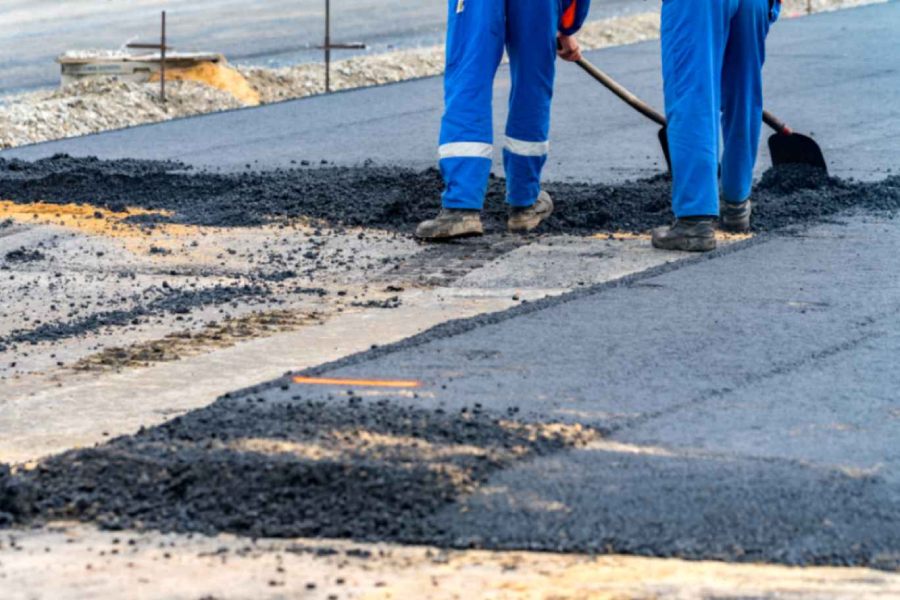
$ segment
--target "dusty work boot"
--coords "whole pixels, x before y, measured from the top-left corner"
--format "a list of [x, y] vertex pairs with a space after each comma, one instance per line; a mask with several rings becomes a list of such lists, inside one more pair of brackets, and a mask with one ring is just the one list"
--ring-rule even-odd
[[483, 227], [480, 216], [481, 211], [443, 208], [436, 218], [424, 221], [419, 224], [415, 232], [415, 237], [429, 241], [438, 241], [483, 235]]
[[716, 242], [714, 226], [715, 219], [711, 217], [704, 217], [700, 218], [687, 218], [677, 219], [671, 227], [656, 228], [652, 233], [652, 245], [658, 249], [698, 252], [710, 251], [716, 249]]
[[547, 192], [541, 191], [534, 204], [528, 207], [510, 207], [508, 219], [508, 231], [515, 233], [523, 233], [532, 231], [552, 214], [554, 207], [551, 197]]
[[741, 203], [736, 203], [723, 202], [721, 209], [721, 228], [727, 231], [741, 233], [749, 231], [750, 227], [750, 221], [752, 210], [751, 200], [747, 200]]

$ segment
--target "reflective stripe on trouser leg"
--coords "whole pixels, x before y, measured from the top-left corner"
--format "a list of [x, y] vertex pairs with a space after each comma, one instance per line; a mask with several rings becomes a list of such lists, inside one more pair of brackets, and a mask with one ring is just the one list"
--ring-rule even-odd
[[503, 154], [507, 185], [507, 202], [514, 206], [531, 206], [540, 192], [541, 173], [547, 157], [550, 121], [550, 112], [556, 64], [556, 31], [559, 20], [559, 2], [552, 0], [517, 0], [508, 3], [506, 27], [507, 47], [510, 60], [511, 87], [506, 132], [507, 138]]
[[765, 58], [765, 40], [768, 33], [770, 21], [770, 9], [768, 0], [744, 0], [733, 17], [724, 56], [721, 90], [722, 106], [722, 123], [724, 146], [722, 161], [722, 196], [725, 201], [735, 203], [743, 202], [750, 196], [754, 166], [756, 161], [762, 122], [763, 101], [762, 88], [762, 69]]
[[440, 168], [445, 184], [442, 203], [445, 208], [481, 209], [492, 165], [490, 149], [493, 138], [492, 113], [493, 80], [502, 56], [505, 36], [505, 2], [494, 0], [467, 0], [462, 4], [455, 0], [448, 0], [449, 7], [444, 84], [445, 111], [442, 119], [440, 137]]
[[549, 142], [528, 142], [507, 137], [503, 152], [504, 166], [507, 179], [507, 202], [513, 206], [532, 206], [540, 192], [540, 181], [542, 169], [546, 161], [549, 150]]
[[492, 164], [492, 145], [478, 142], [452, 142], [439, 146], [439, 164], [441, 173], [445, 183], [445, 188], [442, 198], [442, 204], [445, 208], [468, 209], [482, 209], [484, 198]]
[[663, 2], [661, 17], [661, 46], [668, 139], [672, 164], [673, 186], [673, 209], [677, 217], [718, 214], [718, 169], [722, 56], [727, 38], [730, 18], [741, 0], [696, 0], [691, 2]]

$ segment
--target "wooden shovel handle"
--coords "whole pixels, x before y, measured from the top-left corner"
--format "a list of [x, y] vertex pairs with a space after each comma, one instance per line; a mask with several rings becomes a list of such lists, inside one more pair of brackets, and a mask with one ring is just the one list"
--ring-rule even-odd
[[636, 110], [663, 127], [667, 124], [666, 118], [628, 90], [619, 84], [607, 74], [596, 67], [587, 60], [583, 58], [576, 63], [595, 79], [620, 98]]
[[767, 111], [763, 111], [763, 121], [770, 127], [778, 133], [786, 135], [791, 135], [793, 132], [791, 128], [785, 123]]
[[[636, 110], [663, 127], [667, 126], [667, 121], [665, 117], [632, 93], [586, 59], [582, 58], [577, 63], [580, 67], [600, 83]], [[786, 135], [790, 135], [794, 132], [788, 125], [767, 111], [763, 111], [763, 121], [776, 132]]]

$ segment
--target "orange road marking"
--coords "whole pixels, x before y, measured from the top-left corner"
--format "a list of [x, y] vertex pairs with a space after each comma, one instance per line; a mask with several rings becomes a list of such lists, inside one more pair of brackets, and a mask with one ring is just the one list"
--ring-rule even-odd
[[302, 384], [323, 385], [342, 385], [364, 387], [405, 388], [416, 388], [421, 386], [421, 382], [414, 380], [375, 380], [359, 379], [327, 378], [295, 376], [292, 379], [294, 383]]

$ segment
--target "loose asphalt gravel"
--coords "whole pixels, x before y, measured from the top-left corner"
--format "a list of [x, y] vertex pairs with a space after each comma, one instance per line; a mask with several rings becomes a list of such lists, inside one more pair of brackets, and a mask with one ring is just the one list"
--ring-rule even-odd
[[474, 409], [456, 415], [383, 403], [369, 404], [351, 393], [341, 402], [305, 402], [298, 394], [289, 403], [261, 403], [254, 398], [222, 399], [211, 406], [131, 436], [122, 437], [97, 448], [72, 451], [42, 462], [39, 467], [14, 478], [6, 467], [0, 466], [0, 524], [47, 518], [72, 518], [93, 521], [108, 529], [141, 528], [213, 534], [224, 531], [257, 537], [323, 536], [368, 539], [416, 540], [441, 534], [429, 520], [439, 509], [471, 490], [493, 472], [517, 461], [580, 445], [597, 436], [579, 425], [522, 424]]
[[[178, 162], [139, 160], [101, 160], [60, 155], [32, 162], [0, 159], [0, 198], [23, 202], [88, 203], [118, 212], [126, 210], [128, 205], [155, 211], [170, 211], [172, 216], [139, 215], [132, 222], [150, 225], [155, 221], [222, 226], [250, 226], [291, 218], [310, 218], [331, 227], [358, 226], [408, 233], [422, 220], [435, 214], [442, 186], [439, 171], [377, 166], [341, 167], [318, 167], [225, 173], [198, 171]], [[753, 224], [756, 231], [766, 231], [823, 218], [850, 207], [891, 210], [900, 209], [900, 176], [891, 176], [879, 182], [853, 182], [825, 176], [821, 171], [799, 167], [782, 167], [768, 170], [751, 194], [756, 207]], [[654, 177], [612, 185], [571, 182], [550, 182], [545, 185], [557, 204], [555, 212], [539, 231], [545, 233], [595, 234], [598, 230], [642, 232], [670, 221], [670, 180], [664, 173]], [[495, 176], [490, 182], [484, 217], [489, 232], [505, 231], [504, 179]]]
[[[347, 227], [376, 228], [406, 236], [420, 220], [434, 214], [442, 185], [436, 169], [418, 170], [396, 167], [329, 167], [315, 166], [240, 173], [219, 173], [197, 170], [178, 162], [143, 160], [102, 160], [59, 155], [32, 162], [0, 159], [0, 197], [18, 202], [83, 203], [125, 214], [130, 206], [166, 214], [139, 214], [124, 220], [151, 229], [161, 223], [241, 227], [306, 218], [323, 227], [323, 236], [342, 232]], [[888, 211], [900, 210], [900, 175], [877, 182], [849, 182], [813, 169], [798, 166], [768, 169], [753, 191], [755, 231], [762, 232], [821, 221], [847, 208]], [[551, 182], [546, 186], [555, 199], [556, 209], [539, 233], [594, 234], [600, 231], [644, 232], [671, 220], [669, 177], [662, 173], [656, 177], [611, 185], [593, 183]], [[216, 286], [202, 290], [177, 288], [136, 290], [129, 298], [119, 298], [119, 306], [100, 306], [89, 316], [57, 320], [15, 330], [0, 338], [0, 350], [20, 344], [58, 340], [160, 314], [184, 314], [197, 307], [223, 305], [239, 299], [264, 299], [271, 294], [270, 283], [300, 275], [290, 268], [275, 272], [254, 272], [251, 282]], [[489, 232], [505, 231], [504, 179], [491, 178], [484, 217]], [[43, 255], [37, 250], [23, 248], [6, 253], [6, 264], [40, 261]], [[354, 263], [353, 255], [344, 260]], [[314, 277], [314, 270], [303, 275]]]

